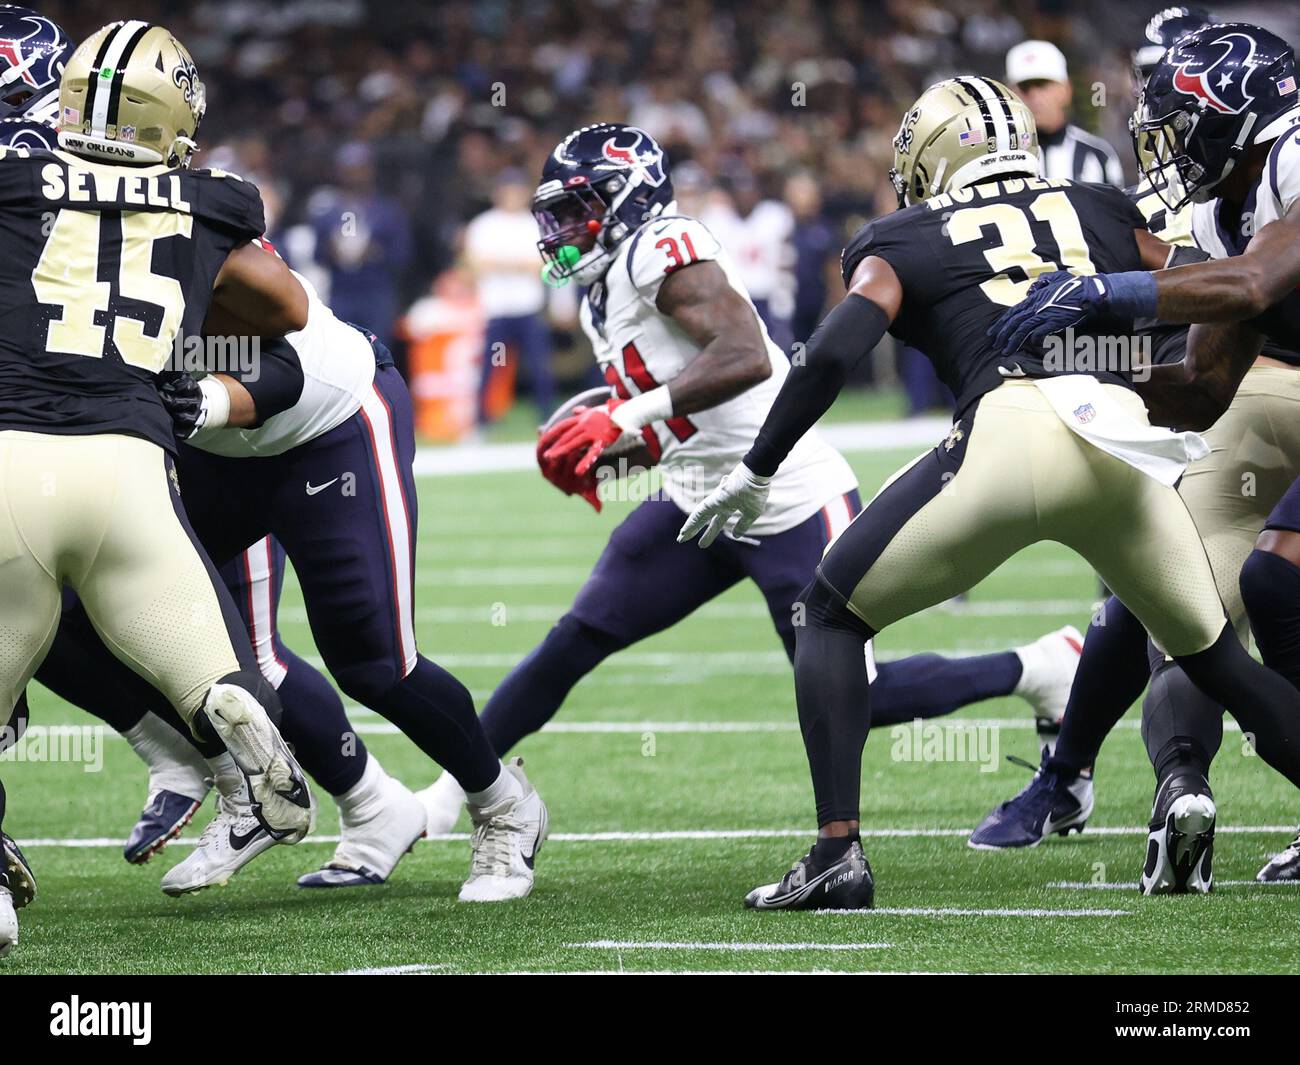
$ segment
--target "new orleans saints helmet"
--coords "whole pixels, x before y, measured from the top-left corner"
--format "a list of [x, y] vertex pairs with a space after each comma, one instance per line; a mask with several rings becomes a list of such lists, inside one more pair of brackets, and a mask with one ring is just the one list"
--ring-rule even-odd
[[890, 173], [900, 208], [922, 202], [931, 196], [965, 187], [990, 177], [1013, 174], [1038, 176], [1040, 159], [1037, 131], [1031, 112], [1007, 87], [988, 77], [966, 76], [941, 81], [927, 89], [905, 115], [894, 142], [894, 166]]
[[165, 28], [136, 20], [108, 24], [82, 43], [67, 63], [60, 87], [59, 144], [68, 151], [90, 158], [128, 164], [165, 164], [172, 167], [187, 166], [195, 146], [194, 137], [206, 107], [205, 90], [188, 50]]

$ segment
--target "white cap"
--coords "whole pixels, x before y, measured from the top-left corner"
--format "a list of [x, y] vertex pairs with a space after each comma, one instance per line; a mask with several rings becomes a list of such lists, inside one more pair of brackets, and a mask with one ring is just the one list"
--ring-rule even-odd
[[1069, 82], [1065, 55], [1052, 43], [1040, 40], [1027, 40], [1010, 48], [1006, 58], [1006, 80], [1012, 87], [1034, 80], [1046, 80], [1060, 82]]

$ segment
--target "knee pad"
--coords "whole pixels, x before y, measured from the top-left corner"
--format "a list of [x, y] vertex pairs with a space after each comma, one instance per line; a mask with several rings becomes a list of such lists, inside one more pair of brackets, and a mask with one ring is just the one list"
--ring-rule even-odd
[[801, 593], [798, 601], [804, 605], [806, 625], [827, 629], [851, 632], [862, 637], [864, 641], [873, 638], [875, 634], [873, 629], [849, 610], [845, 599], [822, 578], [819, 569], [810, 583]]
[[341, 690], [350, 698], [361, 704], [372, 707], [404, 679], [395, 661], [383, 660], [352, 663], [330, 671]]

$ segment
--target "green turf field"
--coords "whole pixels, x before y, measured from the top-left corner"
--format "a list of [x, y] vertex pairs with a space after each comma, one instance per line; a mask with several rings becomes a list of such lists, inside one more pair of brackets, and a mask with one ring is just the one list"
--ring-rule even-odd
[[[1215, 767], [1220, 828], [1214, 896], [1144, 899], [1135, 891], [1153, 782], [1132, 712], [1105, 749], [1090, 831], [1019, 854], [978, 853], [965, 847], [965, 831], [1029, 778], [1004, 755], [1037, 759], [1027, 706], [1012, 698], [984, 703], [949, 721], [984, 722], [984, 763], [891, 760], [902, 744], [880, 731], [868, 743], [864, 782], [864, 843], [877, 876], [877, 912], [850, 914], [755, 914], [740, 906], [748, 888], [779, 876], [811, 840], [811, 791], [794, 713], [791, 675], [755, 589], [741, 586], [679, 627], [610, 661], [577, 688], [554, 728], [525, 742], [520, 752], [550, 807], [552, 839], [539, 858], [535, 893], [519, 903], [476, 907], [455, 901], [470, 853], [465, 836], [419, 844], [384, 887], [327, 892], [299, 891], [293, 879], [330, 856], [328, 841], [272, 849], [224, 888], [173, 901], [160, 894], [158, 880], [199, 833], [197, 825], [143, 869], [125, 864], [119, 848], [144, 798], [144, 772], [121, 739], [105, 739], [102, 772], [85, 773], [81, 764], [0, 764], [9, 793], [5, 828], [30, 846], [41, 895], [21, 916], [22, 942], [0, 972], [320, 972], [401, 967], [416, 972], [710, 970], [1189, 972], [1296, 971], [1300, 949], [1297, 889], [1246, 884], [1269, 854], [1285, 845], [1299, 810], [1289, 787], [1228, 735]], [[479, 703], [565, 608], [611, 528], [631, 504], [612, 504], [600, 518], [528, 473], [423, 480], [417, 578], [421, 650], [462, 677]], [[938, 609], [899, 625], [878, 642], [881, 659], [915, 651], [974, 652], [1024, 642], [1069, 620], [1083, 628], [1096, 587], [1088, 568], [1058, 547], [1042, 545], [1019, 556], [975, 590], [966, 609]], [[354, 720], [389, 771], [418, 789], [436, 770], [372, 713], [353, 707]], [[287, 640], [304, 654], [313, 652], [296, 587], [289, 587], [280, 620]], [[45, 725], [89, 720], [33, 685], [34, 722]], [[864, 486], [872, 489], [908, 454], [852, 454]], [[338, 831], [327, 799], [317, 835]]]

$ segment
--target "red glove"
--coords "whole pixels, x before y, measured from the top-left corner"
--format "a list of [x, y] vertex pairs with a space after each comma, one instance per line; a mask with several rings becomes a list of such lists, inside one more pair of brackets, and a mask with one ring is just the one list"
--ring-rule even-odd
[[574, 414], [554, 426], [544, 435], [540, 444], [548, 445], [544, 455], [545, 459], [558, 459], [580, 451], [581, 455], [573, 471], [579, 478], [590, 471], [605, 448], [619, 439], [625, 431], [611, 420], [610, 414], [625, 400], [612, 398], [600, 406], [591, 408], [576, 408]]
[[597, 492], [597, 483], [594, 470], [590, 470], [584, 475], [580, 476], [574, 471], [575, 457], [548, 458], [545, 453], [557, 436], [556, 431], [570, 426], [576, 419], [576, 414], [587, 408], [579, 407], [574, 414], [540, 436], [536, 452], [539, 468], [546, 479], [567, 495], [580, 495], [599, 513], [603, 507]]

